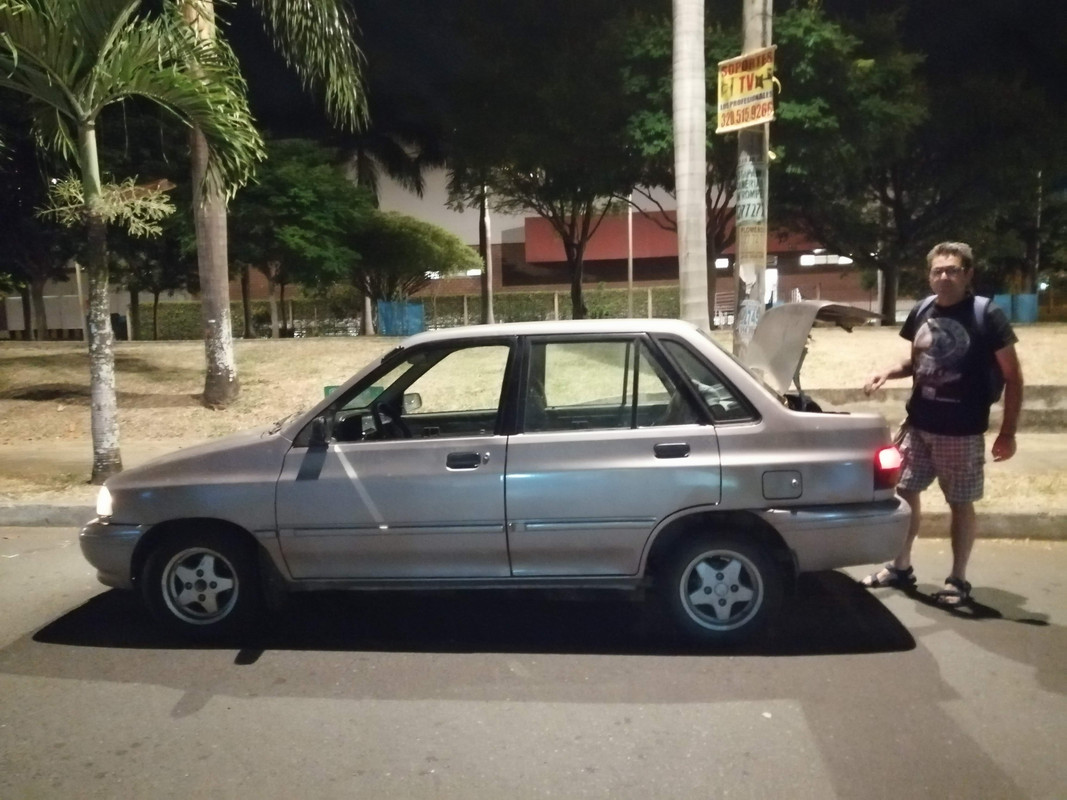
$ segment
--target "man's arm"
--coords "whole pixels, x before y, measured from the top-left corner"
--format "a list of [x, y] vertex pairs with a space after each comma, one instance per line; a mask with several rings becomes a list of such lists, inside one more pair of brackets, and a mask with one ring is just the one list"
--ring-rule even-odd
[[911, 376], [913, 368], [911, 355], [909, 357], [892, 365], [886, 369], [869, 377], [864, 386], [865, 393], [869, 395], [884, 385], [887, 380], [901, 378]]
[[1009, 459], [1015, 454], [1016, 448], [1015, 436], [1023, 398], [1023, 379], [1021, 366], [1013, 343], [996, 351], [995, 356], [1004, 379], [1003, 408], [1003, 416], [999, 433], [992, 447], [992, 454], [995, 461], [1001, 461]]

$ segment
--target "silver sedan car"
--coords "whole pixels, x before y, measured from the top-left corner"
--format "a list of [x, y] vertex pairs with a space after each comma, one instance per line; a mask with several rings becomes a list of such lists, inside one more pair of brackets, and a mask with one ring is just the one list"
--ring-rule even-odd
[[894, 491], [901, 463], [885, 419], [875, 414], [827, 414], [774, 389], [699, 330], [683, 322], [667, 320], [602, 320], [503, 324], [415, 334], [304, 413], [259, 430], [192, 447], [110, 478], [100, 493], [96, 518], [80, 532], [82, 551], [105, 585], [138, 590], [159, 621], [192, 637], [231, 635], [246, 629], [288, 592], [328, 589], [395, 590], [409, 588], [653, 588], [682, 633], [710, 644], [740, 640], [767, 628], [797, 573], [875, 562], [893, 556], [905, 536], [910, 510]]

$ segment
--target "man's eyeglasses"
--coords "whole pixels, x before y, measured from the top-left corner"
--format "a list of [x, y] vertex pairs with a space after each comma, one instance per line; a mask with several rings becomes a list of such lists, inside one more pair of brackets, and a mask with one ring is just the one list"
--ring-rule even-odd
[[955, 266], [950, 266], [948, 267], [937, 267], [930, 270], [931, 277], [940, 277], [944, 276], [953, 278], [962, 275], [965, 271], [963, 267]]

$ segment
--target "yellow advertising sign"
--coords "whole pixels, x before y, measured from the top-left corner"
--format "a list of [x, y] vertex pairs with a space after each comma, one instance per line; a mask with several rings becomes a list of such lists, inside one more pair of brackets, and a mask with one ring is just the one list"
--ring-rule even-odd
[[775, 45], [718, 63], [718, 120], [717, 133], [722, 133], [768, 122], [774, 119], [774, 105], [773, 96]]

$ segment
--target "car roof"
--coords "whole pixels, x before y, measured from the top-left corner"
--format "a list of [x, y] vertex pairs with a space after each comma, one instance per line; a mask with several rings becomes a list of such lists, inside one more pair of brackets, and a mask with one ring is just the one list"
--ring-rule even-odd
[[400, 345], [405, 348], [440, 341], [450, 341], [459, 338], [473, 338], [530, 335], [558, 335], [596, 333], [638, 333], [643, 332], [676, 334], [691, 337], [698, 329], [690, 323], [681, 320], [654, 318], [626, 319], [563, 320], [505, 323], [447, 328], [419, 333], [404, 340]]

